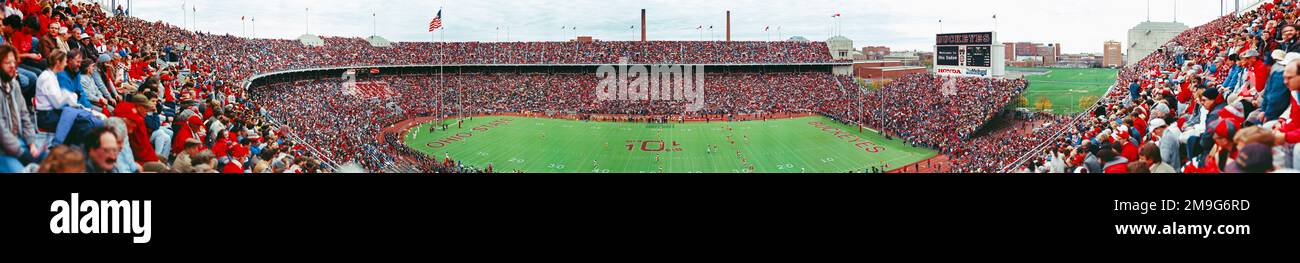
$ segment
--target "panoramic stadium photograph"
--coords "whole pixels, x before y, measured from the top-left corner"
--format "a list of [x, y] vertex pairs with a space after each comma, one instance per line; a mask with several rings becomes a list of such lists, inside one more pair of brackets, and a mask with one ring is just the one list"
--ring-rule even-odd
[[402, 1], [6, 0], [0, 51], [0, 115], [0, 171], [10, 173], [947, 173], [1294, 173], [1300, 154], [1300, 43], [1300, 1], [1245, 0], [1063, 1], [586, 1]]

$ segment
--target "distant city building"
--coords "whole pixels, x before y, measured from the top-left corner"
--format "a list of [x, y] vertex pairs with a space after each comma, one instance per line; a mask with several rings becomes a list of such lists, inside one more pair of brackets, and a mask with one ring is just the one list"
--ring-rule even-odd
[[1007, 65], [1015, 67], [1030, 67], [1053, 66], [1058, 63], [1058, 57], [1061, 56], [1061, 49], [1059, 43], [1052, 43], [1048, 44], [1028, 42], [1003, 42]]
[[1103, 59], [1101, 54], [1085, 53], [1080, 54], [1063, 54], [1059, 56], [1055, 67], [1076, 68], [1094, 68], [1103, 67], [1102, 62]]
[[882, 60], [885, 56], [890, 54], [890, 48], [883, 46], [866, 46], [868, 47], [863, 47], [861, 52], [865, 60]]
[[1188, 29], [1186, 25], [1176, 22], [1153, 22], [1147, 21], [1139, 24], [1128, 31], [1128, 37], [1127, 46], [1128, 50], [1125, 63], [1129, 65], [1135, 64], [1139, 60], [1151, 54], [1182, 32]]
[[1106, 41], [1104, 44], [1104, 58], [1102, 64], [1103, 67], [1121, 67], [1125, 66], [1124, 57], [1122, 52], [1123, 48], [1122, 43], [1117, 41]]
[[786, 41], [801, 42], [809, 42], [811, 41], [806, 38], [801, 36], [794, 36], [790, 38]]
[[922, 60], [922, 56], [932, 58], [934, 53], [928, 52], [924, 53], [916, 51], [902, 51], [900, 52], [891, 52], [890, 54], [883, 57], [883, 60], [887, 60], [898, 61], [902, 62], [903, 66], [923, 66]]

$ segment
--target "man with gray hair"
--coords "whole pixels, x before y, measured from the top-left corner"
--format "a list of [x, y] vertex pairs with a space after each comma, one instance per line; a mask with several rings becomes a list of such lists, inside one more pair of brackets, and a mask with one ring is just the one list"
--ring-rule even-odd
[[134, 173], [138, 172], [142, 169], [135, 161], [130, 145], [130, 141], [126, 139], [128, 135], [127, 130], [127, 125], [125, 119], [118, 117], [111, 117], [104, 121], [105, 127], [114, 133], [117, 140], [122, 149], [119, 153], [112, 171], [114, 173]]
[[1169, 107], [1164, 103], [1158, 103], [1153, 107], [1151, 119], [1148, 125], [1148, 135], [1151, 139], [1158, 146], [1160, 151], [1161, 161], [1173, 167], [1181, 167], [1182, 163], [1179, 150], [1182, 146], [1178, 139], [1183, 134], [1176, 123], [1171, 124], [1167, 121], [1169, 119]]
[[1285, 80], [1285, 84], [1289, 91], [1291, 96], [1288, 98], [1290, 106], [1290, 112], [1285, 121], [1273, 122], [1266, 123], [1264, 127], [1271, 127], [1275, 134], [1277, 144], [1289, 148], [1293, 149], [1289, 151], [1284, 151], [1291, 155], [1284, 158], [1291, 158], [1293, 167], [1300, 163], [1300, 143], [1300, 126], [1300, 103], [1295, 99], [1300, 98], [1300, 58], [1289, 61], [1287, 66], [1285, 67], [1283, 76]]

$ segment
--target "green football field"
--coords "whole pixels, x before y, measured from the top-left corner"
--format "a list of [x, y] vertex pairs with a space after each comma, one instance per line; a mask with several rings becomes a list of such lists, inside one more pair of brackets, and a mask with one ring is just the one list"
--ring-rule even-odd
[[1115, 81], [1117, 70], [1105, 68], [1009, 68], [1008, 71], [1051, 71], [1045, 75], [1037, 75], [1025, 74], [1030, 85], [1025, 95], [1029, 100], [1029, 107], [1034, 108], [1039, 97], [1045, 97], [1052, 102], [1052, 108], [1055, 113], [1062, 114], [1073, 114], [1086, 109], [1086, 107], [1080, 107], [1080, 100], [1086, 96], [1100, 97]]
[[453, 122], [447, 131], [429, 131], [430, 123], [425, 123], [406, 131], [405, 142], [414, 149], [431, 155], [442, 161], [445, 154], [466, 164], [484, 168], [491, 163], [495, 172], [510, 172], [517, 169], [525, 172], [642, 173], [748, 172], [751, 166], [758, 173], [837, 172], [858, 171], [888, 163], [892, 169], [936, 156], [936, 151], [908, 146], [898, 139], [888, 140], [868, 130], [860, 134], [856, 127], [843, 125], [828, 118], [818, 116], [764, 121], [661, 124], [597, 122], [506, 116], [468, 118], [459, 130]]

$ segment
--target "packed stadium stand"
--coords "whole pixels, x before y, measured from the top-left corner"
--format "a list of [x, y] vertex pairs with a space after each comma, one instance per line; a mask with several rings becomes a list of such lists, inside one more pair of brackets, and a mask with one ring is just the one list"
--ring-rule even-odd
[[[1121, 70], [1117, 84], [1089, 111], [1069, 118], [1065, 125], [1056, 125], [1037, 146], [1027, 148], [1013, 147], [1008, 150], [1025, 151], [1021, 157], [991, 164], [1012, 172], [1056, 172], [1115, 173], [1143, 172], [1176, 173], [1295, 172], [1297, 144], [1300, 140], [1300, 114], [1296, 100], [1300, 84], [1289, 77], [1297, 73], [1293, 61], [1300, 58], [1295, 16], [1300, 13], [1295, 1], [1265, 1], [1259, 8], [1237, 14], [1230, 14], [1181, 33], [1156, 52]], [[980, 159], [997, 160], [997, 155], [989, 154]]]
[[[406, 147], [397, 134], [384, 131], [409, 120], [467, 114], [536, 112], [584, 115], [625, 114], [655, 116], [683, 114], [683, 104], [597, 101], [590, 90], [598, 79], [582, 70], [601, 64], [632, 63], [665, 64], [710, 64], [724, 69], [706, 75], [706, 107], [694, 115], [815, 112], [851, 125], [862, 125], [917, 146], [939, 150], [946, 165], [926, 165], [926, 171], [985, 172], [1188, 172], [1263, 171], [1292, 168], [1295, 143], [1300, 141], [1300, 111], [1288, 112], [1297, 102], [1282, 74], [1292, 58], [1300, 58], [1294, 27], [1283, 18], [1296, 15], [1296, 3], [1272, 3], [1242, 14], [1226, 16], [1182, 33], [1162, 50], [1121, 71], [1116, 85], [1090, 110], [1075, 116], [1008, 114], [1008, 106], [1031, 85], [1020, 79], [959, 78], [925, 74], [908, 75], [875, 91], [860, 87], [850, 78], [831, 74], [832, 59], [825, 42], [685, 41], [505, 42], [403, 42], [376, 48], [363, 38], [324, 37], [324, 46], [306, 46], [297, 40], [255, 39], [188, 31], [172, 25], [125, 16], [117, 9], [58, 1], [8, 1], [11, 11], [30, 15], [7, 14], [0, 63], [13, 54], [16, 71], [4, 71], [7, 106], [0, 108], [7, 118], [0, 168], [10, 172], [267, 172], [308, 173], [346, 171], [419, 172], [483, 172], [479, 168], [429, 156]], [[337, 73], [347, 69], [383, 68], [384, 74], [362, 75], [356, 84], [346, 84]], [[446, 65], [446, 74], [428, 73], [434, 65]], [[1256, 156], [1268, 156], [1269, 165], [1260, 164]]]

